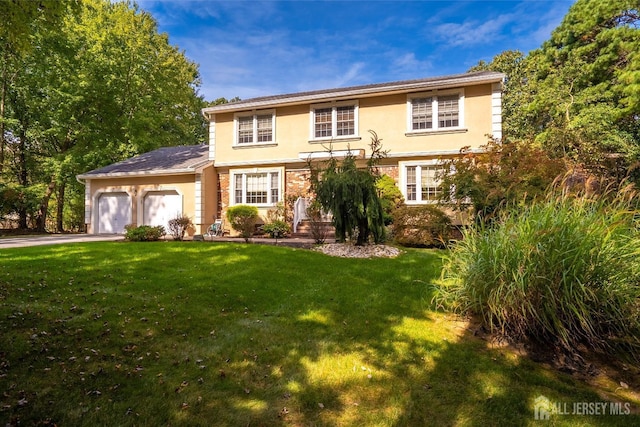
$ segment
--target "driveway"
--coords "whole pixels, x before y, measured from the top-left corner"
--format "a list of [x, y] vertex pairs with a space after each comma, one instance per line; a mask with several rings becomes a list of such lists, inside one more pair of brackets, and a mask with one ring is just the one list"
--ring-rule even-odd
[[59, 235], [33, 236], [18, 236], [14, 237], [0, 238], [0, 249], [21, 247], [47, 245], [67, 243], [89, 242], [96, 241], [113, 241], [125, 239], [123, 235], [99, 235], [77, 234], [61, 234]]

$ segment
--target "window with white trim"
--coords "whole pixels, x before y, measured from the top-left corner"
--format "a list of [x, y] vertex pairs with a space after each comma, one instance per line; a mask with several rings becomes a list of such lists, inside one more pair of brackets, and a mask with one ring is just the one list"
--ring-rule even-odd
[[275, 121], [275, 114], [270, 111], [265, 112], [259, 112], [252, 114], [237, 114], [235, 118], [235, 144], [240, 145], [273, 143], [275, 141], [274, 137]]
[[408, 165], [404, 166], [404, 186], [403, 191], [405, 199], [408, 203], [436, 203], [442, 193], [441, 176], [444, 170], [441, 164], [417, 164], [415, 165]]
[[462, 92], [427, 95], [420, 94], [411, 95], [408, 100], [409, 119], [408, 127], [410, 132], [434, 131], [452, 129], [459, 129], [463, 124], [463, 102], [464, 98]]
[[281, 190], [280, 181], [280, 171], [267, 171], [265, 172], [236, 172], [232, 173], [233, 179], [233, 204], [265, 205], [273, 205], [280, 201]]
[[311, 139], [322, 139], [339, 138], [356, 137], [358, 130], [358, 103], [341, 103], [312, 106], [311, 111]]

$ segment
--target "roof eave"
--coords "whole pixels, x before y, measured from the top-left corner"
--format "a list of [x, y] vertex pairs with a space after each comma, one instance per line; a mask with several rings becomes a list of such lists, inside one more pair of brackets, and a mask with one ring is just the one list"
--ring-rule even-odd
[[479, 84], [498, 83], [504, 81], [504, 74], [500, 73], [474, 75], [448, 78], [430, 81], [414, 81], [394, 83], [384, 86], [349, 88], [342, 90], [331, 90], [310, 94], [294, 94], [273, 99], [261, 99], [241, 101], [204, 108], [201, 113], [208, 119], [212, 114], [264, 108], [269, 108], [335, 100], [347, 99], [357, 97], [366, 97], [407, 93], [418, 90], [435, 90]]
[[87, 174], [77, 175], [77, 179], [89, 180], [90, 179], [104, 179], [119, 178], [136, 177], [157, 176], [180, 175], [193, 174], [197, 171], [193, 168], [189, 168], [185, 169], [180, 169], [158, 170], [145, 171], [123, 172], [104, 173], [94, 174]]

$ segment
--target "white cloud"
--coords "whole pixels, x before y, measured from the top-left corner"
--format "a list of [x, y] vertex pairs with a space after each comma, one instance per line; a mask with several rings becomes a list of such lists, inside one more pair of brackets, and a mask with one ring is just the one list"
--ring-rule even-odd
[[447, 23], [436, 26], [434, 31], [437, 38], [446, 41], [447, 45], [452, 46], [471, 46], [492, 43], [503, 38], [505, 31], [505, 27], [512, 23], [514, 19], [513, 14], [505, 14], [484, 22], [470, 20], [460, 23]]

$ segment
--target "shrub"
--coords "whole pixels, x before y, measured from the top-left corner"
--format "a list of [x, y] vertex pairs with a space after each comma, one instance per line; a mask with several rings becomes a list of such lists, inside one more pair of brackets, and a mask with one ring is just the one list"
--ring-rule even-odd
[[404, 202], [404, 198], [399, 188], [397, 187], [394, 179], [387, 175], [382, 175], [376, 182], [375, 186], [378, 192], [383, 211], [384, 225], [390, 225], [393, 221], [393, 211], [402, 206]]
[[275, 220], [269, 223], [268, 223], [263, 226], [263, 231], [268, 234], [273, 238], [279, 238], [286, 237], [290, 231], [290, 227], [285, 221], [281, 220]]
[[639, 346], [640, 312], [640, 236], [637, 219], [640, 212], [624, 191], [611, 200], [603, 196], [593, 199], [563, 195], [546, 199], [529, 207], [509, 210], [502, 215], [500, 222], [491, 227], [481, 225], [469, 230], [448, 256], [436, 300], [441, 305], [464, 312], [480, 314], [488, 328], [513, 340], [525, 340], [554, 345], [573, 353], [580, 344], [602, 350], [610, 350], [619, 343]]
[[447, 214], [435, 206], [429, 205], [423, 205], [421, 206], [404, 206], [395, 210], [393, 217], [393, 233], [395, 241], [399, 244], [404, 246], [419, 247], [444, 247], [451, 237], [451, 221]]
[[131, 241], [157, 241], [165, 235], [165, 230], [163, 226], [155, 226], [143, 225], [138, 227], [131, 225], [126, 225], [125, 228], [125, 239]]
[[308, 206], [306, 211], [309, 221], [311, 234], [316, 244], [323, 244], [325, 241], [329, 233], [329, 225], [326, 216], [323, 212], [322, 207], [318, 201], [314, 199]]
[[244, 238], [247, 243], [254, 232], [256, 224], [258, 220], [258, 211], [255, 206], [243, 205], [238, 205], [228, 208], [226, 215], [231, 227], [241, 234], [239, 235]]
[[187, 230], [193, 226], [192, 220], [188, 216], [180, 214], [168, 222], [169, 232], [174, 240], [182, 241]]
[[284, 202], [278, 202], [274, 208], [267, 211], [266, 220], [266, 224], [262, 228], [262, 230], [273, 238], [280, 238], [285, 237], [290, 232], [290, 228], [286, 221], [286, 208]]

